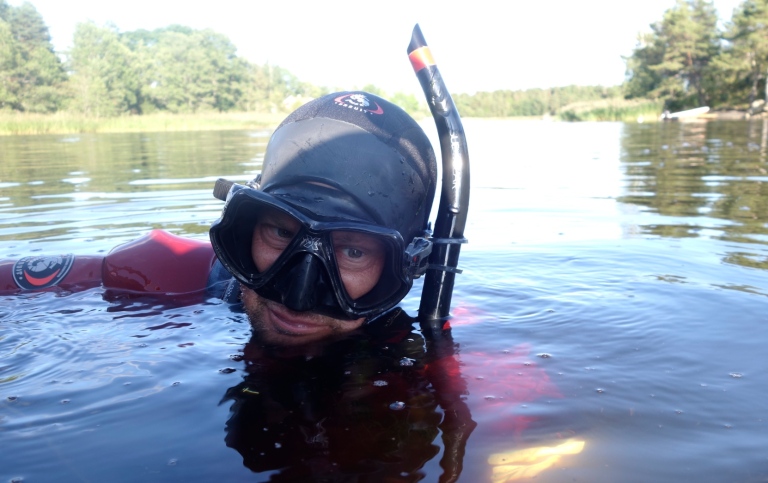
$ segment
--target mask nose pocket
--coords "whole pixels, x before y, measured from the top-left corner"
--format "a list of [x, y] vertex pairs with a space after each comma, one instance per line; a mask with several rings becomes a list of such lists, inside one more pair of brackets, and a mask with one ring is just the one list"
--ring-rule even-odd
[[316, 256], [309, 253], [303, 253], [290, 261], [290, 267], [281, 271], [279, 278], [274, 285], [277, 292], [281, 294], [281, 303], [292, 310], [299, 311], [306, 311], [314, 309], [324, 302], [324, 295], [332, 291], [331, 285], [321, 260]]

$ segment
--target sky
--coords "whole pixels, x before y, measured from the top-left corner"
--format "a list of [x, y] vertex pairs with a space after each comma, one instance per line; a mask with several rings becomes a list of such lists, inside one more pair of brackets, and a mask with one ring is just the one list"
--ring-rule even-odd
[[[43, 17], [58, 53], [70, 48], [76, 24], [90, 20], [101, 26], [112, 23], [121, 31], [161, 28], [175, 23], [198, 29], [209, 28], [227, 36], [237, 48], [238, 55], [260, 65], [267, 62], [289, 70], [302, 81], [332, 88], [353, 89], [372, 84], [391, 94], [395, 92], [420, 93], [420, 88], [407, 59], [406, 51], [414, 25], [419, 24], [449, 90], [454, 93], [541, 88], [571, 85], [619, 85], [624, 79], [625, 64], [622, 58], [631, 54], [639, 33], [651, 31], [649, 25], [661, 19], [665, 10], [671, 8], [676, 0], [536, 0], [382, 0], [375, 2], [360, 0], [293, 1], [283, 0], [216, 0], [207, 2], [184, 0], [30, 0]], [[740, 0], [713, 0], [720, 17], [727, 21]], [[10, 5], [20, 5], [23, 0], [9, 0]]]

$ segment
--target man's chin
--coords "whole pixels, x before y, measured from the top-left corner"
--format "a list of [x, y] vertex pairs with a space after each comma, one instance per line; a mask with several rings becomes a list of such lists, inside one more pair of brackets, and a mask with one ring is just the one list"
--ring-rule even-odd
[[350, 321], [337, 319], [308, 312], [298, 312], [291, 310], [279, 303], [265, 299], [257, 294], [252, 290], [244, 287], [241, 292], [245, 310], [255, 331], [259, 334], [261, 339], [264, 343], [288, 346], [302, 345], [324, 340], [334, 340], [347, 333], [355, 330], [362, 325], [363, 319]]

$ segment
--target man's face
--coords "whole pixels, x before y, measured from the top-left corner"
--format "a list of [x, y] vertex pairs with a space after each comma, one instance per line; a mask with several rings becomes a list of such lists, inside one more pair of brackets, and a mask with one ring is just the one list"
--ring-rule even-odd
[[[246, 312], [255, 329], [260, 332], [265, 342], [287, 345], [301, 344], [352, 331], [360, 327], [364, 323], [364, 318], [352, 320], [335, 318], [311, 312], [297, 312], [277, 302], [263, 298], [249, 288], [242, 287], [242, 298]], [[342, 282], [349, 298], [356, 299], [368, 293], [379, 281], [385, 262], [385, 249], [379, 240], [371, 236], [359, 233], [339, 231], [331, 234], [334, 251]], [[277, 211], [270, 211], [262, 215], [254, 230], [251, 254], [258, 270], [263, 273], [274, 263], [299, 230], [299, 222], [288, 215]]]

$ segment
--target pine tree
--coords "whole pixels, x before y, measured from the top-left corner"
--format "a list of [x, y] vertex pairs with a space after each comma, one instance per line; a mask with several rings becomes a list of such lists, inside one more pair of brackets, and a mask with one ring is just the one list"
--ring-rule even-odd
[[734, 72], [736, 83], [740, 79], [748, 80], [749, 88], [748, 101], [750, 108], [758, 96], [760, 82], [764, 83], [764, 101], [768, 102], [768, 82], [765, 82], [768, 68], [768, 0], [746, 0], [735, 9], [732, 19], [727, 26], [725, 36], [729, 43], [721, 65], [725, 69]]
[[666, 98], [670, 107], [677, 108], [690, 104], [706, 105], [709, 99], [706, 80], [711, 73], [711, 63], [720, 51], [720, 39], [717, 27], [717, 15], [710, 0], [677, 0], [675, 6], [666, 11], [661, 21], [651, 25], [652, 33], [641, 38], [641, 42], [627, 61], [627, 96], [632, 97], [648, 96]]

